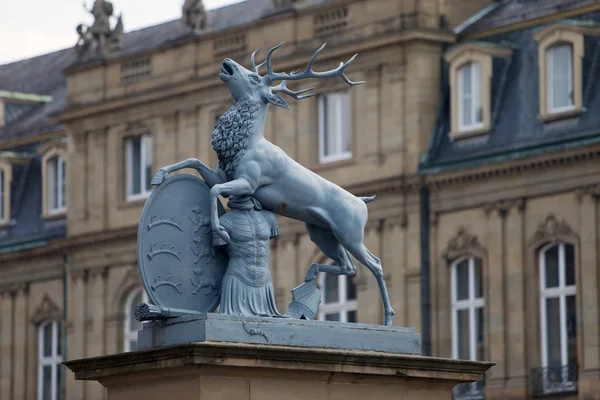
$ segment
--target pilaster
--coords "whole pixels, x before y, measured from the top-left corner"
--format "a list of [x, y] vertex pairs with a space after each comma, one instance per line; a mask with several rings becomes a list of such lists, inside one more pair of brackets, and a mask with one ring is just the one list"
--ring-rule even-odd
[[[98, 357], [106, 354], [105, 349], [105, 332], [106, 308], [105, 296], [106, 292], [105, 288], [106, 282], [107, 268], [98, 268], [90, 271], [88, 284], [89, 290], [89, 294], [87, 304], [87, 318], [89, 322], [87, 326], [89, 340], [87, 340], [86, 353], [86, 357]], [[104, 389], [96, 382], [87, 381], [86, 384], [86, 398], [93, 400], [100, 400], [104, 399]]]
[[27, 381], [27, 353], [29, 349], [27, 341], [29, 324], [28, 315], [28, 286], [24, 284], [18, 287], [13, 293], [14, 299], [14, 325], [13, 348], [14, 353], [12, 374], [13, 380], [13, 399], [25, 399], [28, 385], [33, 383]]
[[382, 240], [382, 251], [381, 255], [382, 265], [385, 276], [391, 277], [386, 280], [391, 304], [396, 314], [393, 318], [393, 322], [394, 326], [405, 326], [406, 318], [406, 294], [405, 287], [406, 283], [405, 279], [406, 271], [405, 255], [406, 237], [406, 221], [404, 217], [389, 218], [384, 221]]
[[581, 330], [581, 336], [580, 367], [584, 376], [592, 370], [595, 379], [600, 379], [600, 322], [599, 318], [600, 306], [600, 277], [598, 261], [598, 250], [600, 243], [600, 238], [598, 234], [598, 209], [597, 200], [600, 193], [600, 186], [582, 188], [576, 192], [579, 201], [580, 209], [580, 251], [581, 259], [578, 263], [580, 270], [576, 275], [578, 312], [580, 309], [582, 315], [577, 318], [580, 322]]
[[[88, 275], [87, 270], [74, 270], [70, 272], [68, 296], [68, 309], [69, 314], [68, 333], [68, 360], [78, 359], [86, 357], [86, 284]], [[66, 380], [67, 392], [71, 398], [78, 399], [85, 399], [84, 382], [78, 381], [74, 381], [73, 377], [68, 374]]]
[[[359, 280], [365, 283], [362, 285], [357, 285], [357, 291], [360, 291], [357, 295], [357, 318], [360, 323], [375, 324], [381, 324], [383, 321], [383, 306], [378, 284], [372, 272], [365, 266], [355, 260], [356, 266], [361, 271], [356, 275]], [[382, 242], [381, 244], [382, 223], [375, 228], [365, 230], [364, 244], [374, 255], [381, 258], [381, 252]], [[389, 275], [384, 266], [384, 274]]]
[[486, 236], [486, 246], [488, 250], [488, 258], [484, 275], [488, 278], [484, 281], [487, 286], [486, 307], [486, 315], [489, 320], [484, 322], [488, 329], [486, 337], [490, 339], [486, 347], [489, 349], [489, 359], [496, 364], [489, 372], [486, 387], [503, 387], [506, 374], [506, 350], [505, 345], [506, 341], [505, 332], [506, 321], [505, 316], [505, 295], [504, 291], [505, 281], [504, 236], [505, 232], [504, 219], [506, 208], [501, 204], [492, 204], [484, 209], [488, 219], [488, 224]]
[[526, 378], [527, 374], [525, 324], [525, 267], [524, 260], [525, 248], [524, 201], [518, 201], [512, 204], [507, 205], [506, 216], [506, 272], [504, 288], [506, 299], [506, 308], [505, 312], [507, 333], [507, 364], [507, 386], [523, 389], [523, 396], [526, 396]]
[[2, 317], [0, 321], [0, 394], [0, 398], [5, 399], [12, 399], [13, 359], [14, 361], [13, 348], [14, 307], [14, 296], [8, 288], [5, 287], [0, 289], [0, 309]]

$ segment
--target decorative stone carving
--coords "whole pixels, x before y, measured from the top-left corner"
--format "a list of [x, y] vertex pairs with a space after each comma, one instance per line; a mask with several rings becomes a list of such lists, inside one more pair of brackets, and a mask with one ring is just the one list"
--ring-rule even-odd
[[549, 214], [544, 221], [539, 224], [537, 229], [529, 240], [529, 244], [534, 246], [549, 242], [568, 240], [572, 241], [574, 240], [578, 240], [578, 236], [564, 220], [560, 220], [553, 214]]
[[61, 309], [57, 306], [46, 293], [31, 319], [31, 322], [36, 326], [38, 326], [44, 322], [48, 321], [52, 321], [61, 320], [63, 317]]
[[455, 237], [450, 240], [443, 254], [444, 259], [449, 262], [459, 257], [467, 255], [476, 255], [480, 257], [484, 256], [486, 253], [485, 247], [481, 244], [476, 236], [469, 233], [464, 227], [460, 227]]
[[[378, 284], [384, 308], [384, 325], [391, 325], [394, 313], [389, 298], [380, 259], [368, 250], [364, 243], [365, 229], [368, 222], [367, 203], [375, 200], [375, 196], [364, 197], [356, 196], [306, 169], [265, 138], [264, 127], [270, 105], [290, 109], [282, 94], [298, 100], [314, 96], [310, 88], [295, 91], [288, 88], [287, 82], [316, 78], [339, 78], [350, 87], [365, 83], [351, 81], [345, 72], [356, 56], [327, 71], [314, 71], [314, 65], [325, 44], [315, 52], [304, 69], [289, 73], [275, 72], [272, 63], [272, 54], [285, 43], [281, 43], [268, 51], [264, 62], [256, 63], [256, 51], [251, 55], [251, 70], [228, 58], [223, 61], [219, 77], [228, 87], [234, 101], [230, 108], [220, 117], [212, 134], [212, 144], [219, 160], [216, 172], [198, 159], [188, 159], [159, 169], [151, 183], [158, 186], [146, 204], [151, 204], [155, 195], [181, 175], [166, 179], [170, 173], [186, 168], [198, 170], [209, 190], [210, 206], [201, 210], [210, 220], [210, 228], [218, 244], [236, 248], [241, 236], [251, 241], [261, 240], [259, 218], [253, 218], [251, 232], [241, 223], [228, 227], [224, 226], [219, 197], [238, 198], [250, 197], [266, 211], [305, 223], [310, 238], [324, 254], [333, 259], [333, 264], [311, 263], [305, 276], [303, 285], [309, 285], [319, 272], [350, 276], [356, 274], [356, 267], [351, 257], [352, 255], [372, 273]], [[234, 301], [244, 301], [253, 288], [239, 284]], [[176, 316], [166, 303], [166, 314], [161, 311], [156, 315], [164, 318]], [[177, 230], [170, 230], [164, 241], [173, 244]], [[248, 273], [257, 274], [258, 268], [252, 263], [247, 263]], [[171, 270], [176, 271], [186, 269], [180, 259]], [[190, 186], [179, 194], [193, 196]], [[179, 195], [175, 193], [168, 198], [179, 204]], [[304, 290], [296, 290], [296, 294], [304, 296]], [[144, 279], [146, 292], [152, 292]], [[372, 221], [381, 229], [381, 221]], [[344, 11], [341, 16], [345, 18], [348, 12]], [[260, 74], [263, 66], [267, 73]], [[143, 218], [140, 228], [146, 223]], [[141, 264], [143, 253], [138, 258]], [[146, 233], [140, 231], [139, 238]], [[179, 207], [172, 205], [174, 211]]]
[[526, 204], [524, 199], [520, 198], [519, 199], [503, 200], [498, 201], [489, 203], [484, 206], [483, 209], [486, 215], [489, 216], [493, 212], [498, 212], [499, 216], [504, 217], [509, 213], [511, 209], [515, 208], [520, 211], [524, 210]]
[[209, 28], [209, 22], [208, 13], [207, 13], [202, 0], [185, 0], [185, 1], [182, 7], [182, 24], [190, 30], [192, 34], [197, 34]]
[[104, 0], [95, 0], [91, 9], [87, 9], [84, 3], [84, 8], [94, 16], [94, 23], [89, 27], [84, 24], [79, 24], [76, 29], [79, 37], [75, 47], [79, 59], [111, 55], [118, 51], [121, 47], [124, 34], [124, 29], [122, 15], [118, 16], [115, 26], [111, 28], [110, 19], [113, 15], [114, 9], [113, 5], [110, 1]]

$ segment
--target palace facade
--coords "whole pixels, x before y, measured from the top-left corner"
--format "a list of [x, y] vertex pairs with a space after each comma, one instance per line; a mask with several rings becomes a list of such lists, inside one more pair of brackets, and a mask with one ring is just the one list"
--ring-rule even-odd
[[[423, 353], [436, 356], [490, 360], [497, 363], [485, 381], [457, 389], [456, 398], [526, 398], [556, 387], [568, 398], [598, 399], [599, 393], [598, 228], [595, 179], [595, 131], [600, 125], [591, 111], [597, 101], [596, 2], [579, 0], [560, 7], [541, 5], [539, 1], [379, 0], [250, 0], [207, 12], [200, 2], [185, 1], [181, 19], [123, 34], [123, 20], [104, 24], [105, 31], [78, 26], [80, 41], [75, 48], [0, 66], [0, 368], [0, 399], [103, 399], [106, 391], [96, 382], [75, 381], [60, 365], [61, 361], [136, 350], [138, 324], [132, 317], [133, 306], [145, 300], [136, 259], [137, 224], [157, 168], [194, 156], [214, 168], [217, 162], [209, 139], [216, 120], [231, 104], [231, 96], [217, 74], [226, 56], [246, 66], [255, 48], [261, 61], [269, 48], [287, 41], [272, 57], [276, 71], [303, 69], [314, 51], [327, 41], [314, 70], [330, 69], [359, 52], [347, 72], [350, 79], [367, 83], [350, 89], [340, 78], [289, 85], [295, 90], [315, 85], [316, 97], [290, 102], [291, 110], [270, 107], [265, 136], [302, 164], [359, 196], [378, 195], [370, 205], [364, 243], [382, 260], [397, 325], [414, 326], [423, 334]], [[322, 274], [320, 319], [380, 324], [384, 318], [377, 282], [367, 269], [359, 264], [355, 278]], [[279, 219], [281, 236], [272, 242], [271, 268], [279, 309], [284, 310], [312, 262], [327, 262], [298, 221]], [[115, 21], [111, 6], [100, 0], [94, 6], [96, 20]]]

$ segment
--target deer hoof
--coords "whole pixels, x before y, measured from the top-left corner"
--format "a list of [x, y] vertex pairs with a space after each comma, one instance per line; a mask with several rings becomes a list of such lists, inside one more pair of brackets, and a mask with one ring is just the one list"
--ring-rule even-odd
[[164, 170], [160, 169], [155, 176], [151, 182], [151, 185], [159, 185], [166, 179], [167, 175], [167, 174]]
[[308, 282], [315, 278], [316, 273], [317, 275], [318, 269], [318, 265], [316, 264], [311, 264], [305, 276], [304, 281], [307, 282]]

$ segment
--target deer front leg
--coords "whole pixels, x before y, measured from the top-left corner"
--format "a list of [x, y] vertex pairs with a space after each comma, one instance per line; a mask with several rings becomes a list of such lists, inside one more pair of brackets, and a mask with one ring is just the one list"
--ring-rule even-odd
[[190, 158], [183, 161], [164, 167], [160, 168], [150, 184], [153, 185], [160, 185], [167, 177], [171, 173], [186, 168], [193, 168], [197, 170], [210, 188], [217, 184], [222, 183], [225, 181], [219, 173], [214, 171], [197, 159]]
[[230, 241], [230, 237], [224, 228], [220, 225], [217, 202], [219, 194], [228, 197], [234, 195], [236, 196], [251, 195], [255, 192], [257, 186], [245, 178], [240, 178], [224, 183], [215, 185], [210, 189], [211, 211], [211, 226], [213, 231], [228, 244]]

